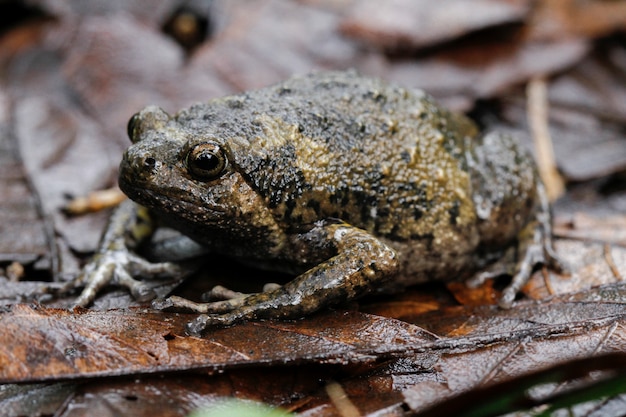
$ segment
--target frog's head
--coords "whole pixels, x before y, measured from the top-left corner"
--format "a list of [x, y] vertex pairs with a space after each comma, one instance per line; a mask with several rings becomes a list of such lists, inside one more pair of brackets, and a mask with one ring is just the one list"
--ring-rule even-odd
[[258, 193], [254, 191], [236, 167], [226, 135], [219, 135], [207, 128], [199, 129], [194, 125], [171, 116], [157, 106], [150, 106], [133, 116], [128, 123], [128, 133], [132, 143], [125, 153], [120, 166], [119, 186], [131, 199], [153, 210], [175, 228], [204, 244], [213, 245], [217, 242], [247, 242], [243, 247], [262, 243], [271, 251], [278, 248], [283, 240], [282, 233]]

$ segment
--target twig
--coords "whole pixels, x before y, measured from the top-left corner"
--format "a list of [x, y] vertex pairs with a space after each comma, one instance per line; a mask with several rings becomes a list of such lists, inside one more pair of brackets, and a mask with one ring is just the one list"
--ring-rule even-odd
[[536, 157], [539, 173], [545, 185], [549, 200], [553, 201], [563, 194], [564, 190], [564, 185], [563, 180], [557, 170], [552, 142], [549, 131], [548, 114], [548, 106], [546, 82], [544, 78], [540, 77], [536, 77], [531, 79], [527, 86], [527, 110], [529, 123], [536, 151]]

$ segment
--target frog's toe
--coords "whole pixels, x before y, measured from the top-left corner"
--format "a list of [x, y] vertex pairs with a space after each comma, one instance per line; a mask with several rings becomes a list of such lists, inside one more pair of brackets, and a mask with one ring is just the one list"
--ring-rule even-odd
[[243, 305], [245, 297], [206, 303], [199, 303], [177, 296], [171, 296], [165, 299], [153, 300], [152, 307], [159, 310], [193, 312], [207, 314], [220, 314], [227, 313]]
[[181, 297], [171, 296], [172, 297], [164, 298], [159, 298], [152, 300], [151, 307], [156, 310], [167, 311], [171, 311], [176, 309], [176, 303], [171, 300], [174, 298], [179, 298]]
[[176, 262], [151, 262], [135, 254], [128, 251], [120, 252], [120, 258], [123, 262], [125, 270], [132, 276], [138, 276], [147, 279], [171, 280], [178, 279], [196, 269], [193, 264], [186, 265]]
[[513, 277], [510, 283], [504, 290], [499, 302], [499, 306], [503, 308], [510, 308], [515, 300], [516, 296], [530, 279], [536, 265], [544, 265], [555, 272], [565, 274], [569, 271], [569, 267], [559, 257], [552, 245], [551, 239], [542, 234], [540, 229], [534, 230], [534, 238], [530, 243], [526, 242], [521, 244], [519, 249], [522, 249], [523, 257], [517, 261]]
[[133, 280], [135, 281], [132, 285], [128, 287], [134, 299], [139, 302], [145, 302], [150, 301], [156, 298], [157, 296], [156, 292], [149, 286], [139, 281]]
[[544, 264], [548, 266], [550, 270], [563, 275], [569, 276], [572, 272], [571, 266], [558, 255], [552, 246], [548, 246], [544, 248], [544, 256], [545, 254]]
[[281, 288], [282, 286], [281, 284], [275, 283], [267, 283], [265, 284], [264, 284], [262, 292], [268, 292], [277, 290]]
[[144, 283], [133, 278], [128, 272], [124, 266], [118, 265], [115, 269], [115, 282], [122, 287], [127, 288], [135, 299], [140, 302], [150, 301], [156, 297], [154, 290]]
[[[52, 282], [44, 284], [31, 293], [26, 295], [27, 299], [33, 298], [39, 302], [47, 302], [48, 300], [57, 298], [61, 296], [66, 296], [75, 291], [85, 286], [84, 279], [86, 274], [81, 273], [63, 282]], [[78, 305], [74, 302], [72, 307], [77, 306], [83, 307], [83, 305]], [[95, 297], [95, 292], [92, 296]]]
[[189, 335], [196, 336], [201, 336], [204, 331], [210, 328], [228, 327], [242, 320], [241, 316], [234, 314], [215, 315], [217, 314], [203, 314], [197, 317], [186, 325], [186, 330]]
[[[511, 308], [519, 290], [516, 285], [511, 284], [504, 289], [502, 294], [498, 301], [498, 306], [503, 309], [509, 309]], [[527, 277], [523, 282], [527, 281]], [[520, 287], [524, 285], [525, 284], [521, 284]]]
[[86, 284], [77, 299], [73, 303], [72, 307], [86, 307], [94, 301], [99, 291], [114, 280], [115, 274], [115, 265], [104, 257], [97, 257], [95, 261], [85, 266], [82, 272], [78, 275], [76, 279], [67, 284], [75, 288], [81, 286], [84, 282]]
[[[247, 297], [256, 294], [254, 293], [244, 293], [236, 291], [230, 290], [230, 289], [220, 285], [216, 285], [209, 291], [202, 294], [202, 301], [207, 302], [211, 302], [227, 300], [239, 299]], [[267, 292], [273, 291], [281, 288], [281, 285], [276, 283], [267, 283], [263, 286], [262, 293]]]
[[242, 298], [250, 294], [247, 294], [231, 290], [225, 287], [220, 285], [216, 285], [209, 291], [202, 294], [202, 300], [206, 302], [213, 302], [217, 300], [228, 300], [233, 299]]
[[189, 335], [194, 336], [201, 336], [202, 332], [207, 328], [207, 323], [209, 316], [205, 315], [200, 315], [190, 322], [186, 323], [186, 331]]

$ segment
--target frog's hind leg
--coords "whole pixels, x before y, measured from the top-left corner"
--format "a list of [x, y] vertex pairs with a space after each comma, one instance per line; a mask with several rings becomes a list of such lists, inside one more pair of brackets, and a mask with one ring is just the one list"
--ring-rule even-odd
[[326, 306], [357, 298], [395, 275], [398, 265], [395, 251], [365, 231], [346, 224], [328, 221], [320, 223], [299, 238], [306, 240], [311, 246], [328, 249], [332, 245], [334, 254], [330, 258], [306, 271], [284, 285], [276, 287], [268, 291], [243, 297], [209, 303], [197, 303], [177, 297], [170, 297], [152, 305], [160, 309], [183, 309], [203, 313], [188, 325], [188, 333], [199, 334], [209, 326], [227, 326], [242, 321], [253, 319], [295, 319], [314, 312]]
[[527, 224], [518, 235], [518, 244], [516, 249], [517, 257], [514, 267], [513, 277], [510, 283], [504, 290], [499, 302], [501, 308], [510, 308], [517, 294], [530, 278], [535, 266], [541, 263], [557, 273], [568, 273], [568, 268], [559, 258], [553, 246], [551, 216], [549, 203], [545, 189], [542, 183], [537, 183], [538, 202], [540, 206], [534, 219]]

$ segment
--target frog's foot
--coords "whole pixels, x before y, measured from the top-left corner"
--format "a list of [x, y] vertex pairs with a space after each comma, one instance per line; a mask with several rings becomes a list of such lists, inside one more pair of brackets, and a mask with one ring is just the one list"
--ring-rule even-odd
[[295, 280], [283, 286], [272, 283], [273, 289], [263, 292], [232, 299], [206, 303], [195, 303], [179, 297], [169, 297], [168, 301], [176, 304], [176, 308], [183, 308], [202, 314], [187, 324], [187, 332], [192, 335], [201, 335], [205, 329], [215, 327], [226, 327], [242, 321], [265, 318], [292, 319], [300, 317], [317, 310], [326, 303], [321, 299], [312, 299], [311, 294], [307, 294], [304, 288], [301, 295], [296, 287], [302, 283], [291, 284], [304, 276], [300, 276]]
[[560, 259], [553, 246], [551, 216], [549, 202], [545, 188], [542, 183], [538, 183], [537, 188], [539, 207], [535, 220], [527, 225], [518, 236], [519, 243], [517, 253], [523, 255], [517, 261], [511, 282], [504, 290], [499, 303], [501, 308], [510, 308], [517, 294], [530, 278], [535, 265], [541, 264], [558, 273], [568, 275], [571, 269]]
[[163, 262], [152, 263], [137, 255], [131, 248], [135, 248], [148, 239], [152, 234], [154, 227], [149, 211], [127, 199], [119, 205], [111, 216], [96, 253], [79, 274], [74, 279], [60, 285], [56, 284], [42, 288], [39, 294], [50, 294], [59, 295], [71, 292], [80, 287], [84, 287], [81, 294], [74, 302], [74, 306], [84, 307], [93, 302], [99, 292], [107, 285], [114, 284], [127, 288], [137, 301], [147, 301], [156, 297], [153, 286], [148, 283], [136, 280], [132, 277], [140, 277], [150, 279], [179, 280], [198, 266], [191, 261], [183, 263]]
[[510, 275], [514, 278], [504, 290], [498, 304], [502, 308], [510, 308], [516, 296], [531, 277], [534, 267], [540, 264], [546, 266], [551, 270], [565, 275], [569, 274], [569, 267], [560, 259], [553, 246], [549, 207], [547, 198], [543, 185], [539, 184], [538, 189], [540, 208], [535, 219], [527, 224], [518, 235], [518, 245], [509, 248], [499, 260], [490, 265], [484, 270], [478, 273], [467, 282], [469, 287], [476, 287], [488, 280], [504, 275]]
[[517, 294], [521, 291], [522, 287], [528, 282], [536, 265], [541, 264], [558, 273], [568, 273], [568, 267], [558, 258], [556, 253], [552, 246], [551, 239], [545, 236], [540, 227], [535, 227], [532, 238], [526, 242], [522, 241], [518, 248], [518, 253], [523, 254], [523, 257], [519, 259], [515, 266], [512, 280], [504, 290], [498, 303], [500, 307], [506, 309], [511, 307]]
[[167, 262], [152, 263], [132, 253], [126, 251], [116, 252], [102, 254], [84, 270], [81, 280], [87, 284], [73, 305], [79, 306], [86, 306], [93, 302], [98, 293], [107, 285], [114, 284], [128, 289], [136, 300], [142, 302], [154, 299], [156, 295], [151, 286], [142, 281], [136, 280], [133, 276], [140, 276], [147, 279], [158, 279], [169, 280], [182, 276], [183, 272], [179, 264]]
[[[490, 265], [485, 269], [477, 273], [466, 282], [468, 288], [476, 288], [488, 281], [506, 275], [512, 276], [511, 281], [503, 291], [498, 303], [500, 307], [507, 309], [511, 307], [516, 296], [531, 277], [533, 270], [536, 265], [541, 264], [558, 273], [563, 273], [568, 270], [557, 256], [551, 246], [546, 246], [546, 242], [543, 241], [540, 230], [535, 230], [534, 235], [530, 242], [521, 242], [518, 247], [512, 247], [508, 249], [502, 257]], [[518, 254], [523, 254], [523, 258], [518, 258]]]
[[156, 279], [172, 279], [181, 275], [184, 271], [178, 264], [166, 262], [160, 263], [151, 263], [140, 257], [126, 250], [118, 250], [98, 254], [87, 264], [76, 278], [58, 287], [44, 290], [45, 292], [57, 294], [66, 294], [80, 287], [84, 287], [78, 298], [73, 302], [73, 306], [85, 307], [92, 303], [100, 291], [108, 285], [115, 284], [128, 289], [137, 301], [149, 301], [157, 296], [149, 285], [132, 277], [135, 276]]

